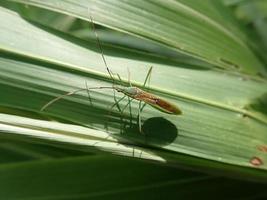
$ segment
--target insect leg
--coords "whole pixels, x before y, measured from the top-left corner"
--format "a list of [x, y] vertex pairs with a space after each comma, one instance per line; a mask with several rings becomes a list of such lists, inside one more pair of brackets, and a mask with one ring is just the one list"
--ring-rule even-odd
[[142, 103], [143, 102], [139, 101], [138, 115], [138, 121], [139, 129], [140, 133], [142, 133], [141, 124], [141, 107]]
[[[147, 84], [148, 86], [146, 90], [147, 91], [149, 91], [150, 87], [149, 89], [150, 83], [150, 81], [152, 72], [153, 66], [151, 66], [148, 71], [147, 76], [146, 75], [145, 81], [143, 85], [143, 89], [145, 89], [145, 85]], [[146, 105], [147, 104], [143, 104], [143, 106], [141, 108], [141, 112], [142, 112], [144, 108]]]
[[88, 96], [89, 102], [90, 100], [90, 104], [92, 107], [92, 101], [89, 89], [87, 82], [88, 81], [85, 81], [86, 89]]
[[123, 113], [127, 107], [127, 106], [131, 104], [131, 102], [135, 99], [130, 99], [128, 96], [128, 103], [124, 106], [122, 110], [122, 115]]
[[[123, 114], [126, 109], [128, 106], [129, 104], [130, 114], [130, 126], [132, 123], [132, 115], [130, 105], [131, 107], [131, 102], [135, 99], [129, 99], [131, 98], [127, 96], [128, 98], [128, 102], [127, 103], [122, 109], [120, 115], [121, 113], [121, 118], [123, 118]], [[124, 98], [126, 96], [125, 94]]]
[[116, 92], [117, 91], [113, 90], [113, 97], [115, 104], [114, 102], [114, 106], [116, 106], [119, 111], [120, 113], [121, 111], [121, 109], [118, 103], [118, 101], [116, 96]]
[[[109, 113], [110, 115], [111, 110], [116, 106], [117, 106], [118, 103], [123, 100], [126, 96], [125, 94], [123, 97], [121, 97], [118, 101], [117, 98], [115, 102], [111, 107]], [[121, 112], [120, 109], [119, 111]]]
[[46, 108], [54, 103], [59, 100], [65, 97], [70, 96], [76, 93], [87, 90], [88, 89], [77, 89], [77, 90], [70, 92], [67, 93], [59, 96], [53, 99], [44, 105], [40, 110], [41, 111], [45, 110]]
[[89, 87], [91, 88], [87, 87], [86, 89], [79, 89], [69, 92], [68, 92], [65, 94], [59, 96], [53, 99], [44, 105], [40, 110], [41, 111], [42, 111], [47, 108], [47, 107], [51, 105], [57, 101], [65, 97], [70, 96], [82, 91], [96, 90], [99, 89], [113, 89], [113, 87], [107, 86], [102, 86], [100, 87]]
[[[140, 133], [142, 133], [141, 124], [141, 113], [146, 104], [145, 103], [142, 107], [142, 101], [139, 101], [138, 114], [138, 124]], [[142, 87], [145, 88], [146, 83], [151, 81], [150, 80], [150, 79], [153, 66], [152, 68], [152, 65], [149, 69], [144, 82]]]
[[[113, 76], [117, 76], [121, 84], [123, 83], [123, 82], [119, 74], [117, 73], [113, 73], [110, 69], [110, 71]], [[115, 80], [115, 79], [114, 78], [114, 80]], [[113, 84], [114, 86], [114, 83]]]
[[128, 97], [129, 106], [130, 120], [130, 125], [132, 125], [132, 114], [131, 103], [133, 99], [130, 99], [130, 97]]
[[127, 66], [128, 78], [128, 82], [130, 87], [132, 87], [132, 85], [130, 79], [130, 71], [128, 67]]
[[148, 80], [150, 82], [151, 73], [153, 68], [153, 67], [152, 65], [149, 69], [146, 77], [142, 87], [143, 87], [144, 90], [145, 88], [145, 86]]
[[140, 111], [142, 112], [144, 108], [146, 105], [146, 103], [144, 103], [141, 108]]
[[110, 107], [108, 114], [108, 118], [106, 124], [106, 128], [108, 128], [108, 124], [110, 119], [110, 117], [109, 117], [111, 112], [113, 108], [119, 104], [119, 102], [123, 100], [126, 96], [125, 94], [123, 97], [122, 97], [118, 100], [116, 99], [114, 104]]

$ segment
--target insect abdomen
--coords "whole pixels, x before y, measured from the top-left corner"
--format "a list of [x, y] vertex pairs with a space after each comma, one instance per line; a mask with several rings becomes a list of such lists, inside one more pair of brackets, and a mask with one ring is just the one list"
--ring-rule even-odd
[[149, 93], [145, 92], [141, 90], [143, 92], [140, 92], [132, 98], [134, 98], [138, 100], [143, 101], [146, 103], [147, 103], [157, 109], [167, 113], [177, 115], [182, 114], [182, 111], [175, 105], [161, 98]]
[[182, 114], [182, 112], [178, 107], [173, 104], [170, 104], [172, 103], [166, 101], [163, 99], [157, 98], [156, 100], [156, 104], [158, 108], [170, 114], [174, 114], [177, 115]]

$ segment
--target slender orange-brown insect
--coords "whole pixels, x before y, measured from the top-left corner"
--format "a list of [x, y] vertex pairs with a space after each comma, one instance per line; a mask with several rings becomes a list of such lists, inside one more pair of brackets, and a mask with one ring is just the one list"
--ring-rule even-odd
[[[87, 91], [97, 89], [112, 89], [124, 94], [124, 95], [121, 99], [117, 101], [112, 105], [111, 109], [127, 96], [128, 97], [132, 100], [134, 99], [139, 101], [138, 115], [138, 119], [139, 131], [142, 132], [141, 127], [141, 107], [142, 107], [141, 103], [143, 102], [150, 105], [155, 108], [161, 111], [169, 114], [178, 115], [182, 114], [182, 111], [174, 104], [164, 99], [146, 91], [134, 86], [130, 83], [130, 78], [129, 81], [129, 86], [127, 87], [119, 85], [115, 85], [115, 80], [113, 76], [114, 76], [110, 69], [109, 68], [105, 59], [103, 50], [97, 33], [93, 22], [92, 16], [90, 14], [90, 18], [92, 26], [93, 31], [94, 31], [98, 46], [100, 50], [101, 55], [107, 71], [109, 75], [113, 82], [113, 86], [93, 87], [88, 87], [87, 84], [85, 89], [80, 89], [67, 93], [56, 98], [51, 100], [41, 108], [41, 112], [42, 111], [50, 105], [56, 101], [66, 96], [69, 96], [81, 91]], [[145, 86], [150, 76], [152, 71], [152, 67], [151, 66], [144, 81], [143, 85], [143, 89]], [[121, 81], [121, 79], [117, 73], [117, 75]], [[128, 104], [125, 106], [128, 106], [129, 102]]]

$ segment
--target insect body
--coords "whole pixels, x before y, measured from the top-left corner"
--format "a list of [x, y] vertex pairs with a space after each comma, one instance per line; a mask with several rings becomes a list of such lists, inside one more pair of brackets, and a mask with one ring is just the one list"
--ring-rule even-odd
[[119, 92], [121, 92], [127, 96], [137, 100], [142, 101], [161, 111], [165, 112], [165, 113], [177, 115], [182, 114], [182, 111], [175, 105], [161, 98], [150, 93], [144, 91], [137, 87], [118, 87], [114, 86], [114, 89], [118, 91]]
[[[91, 22], [96, 38], [101, 54], [104, 63], [107, 71], [109, 75], [113, 82], [113, 86], [101, 87], [86, 87], [86, 89], [79, 89], [60, 96], [51, 100], [41, 108], [41, 112], [56, 101], [66, 96], [69, 96], [82, 91], [87, 91], [89, 95], [89, 90], [102, 89], [112, 89], [124, 94], [125, 96], [124, 96], [118, 101], [117, 102], [115, 97], [114, 95], [115, 104], [113, 104], [112, 108], [120, 102], [126, 95], [127, 96], [132, 99], [130, 101], [129, 99], [128, 106], [133, 98], [134, 99], [139, 101], [138, 117], [139, 131], [142, 132], [141, 129], [141, 116], [140, 116], [142, 108], [141, 107], [141, 102], [144, 102], [161, 111], [170, 114], [177, 115], [182, 114], [182, 111], [174, 104], [155, 95], [141, 89], [137, 87], [131, 85], [130, 80], [128, 76], [129, 87], [125, 87], [120, 85], [115, 85], [115, 82], [114, 75], [108, 67], [106, 62], [101, 44], [98, 36], [94, 26], [93, 20], [91, 14], [90, 16]], [[152, 67], [150, 67], [142, 87], [145, 88], [145, 86], [147, 82], [150, 77], [152, 71]], [[117, 74], [120, 80], [121, 80], [119, 75]], [[90, 14], [89, 10], [88, 11]]]

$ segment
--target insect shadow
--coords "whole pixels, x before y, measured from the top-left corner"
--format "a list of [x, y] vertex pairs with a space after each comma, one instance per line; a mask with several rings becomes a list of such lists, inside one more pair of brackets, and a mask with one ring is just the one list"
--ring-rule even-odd
[[133, 137], [133, 139], [137, 139], [138, 142], [140, 138], [141, 142], [145, 141], [145, 144], [152, 144], [158, 146], [164, 146], [168, 145], [174, 141], [179, 135], [179, 133], [178, 129], [175, 124], [165, 118], [161, 117], [153, 117], [144, 121], [142, 126], [142, 130], [144, 134], [135, 134], [137, 133], [134, 133], [138, 131], [138, 125], [133, 123], [131, 127], [125, 128], [123, 134], [127, 137]]

